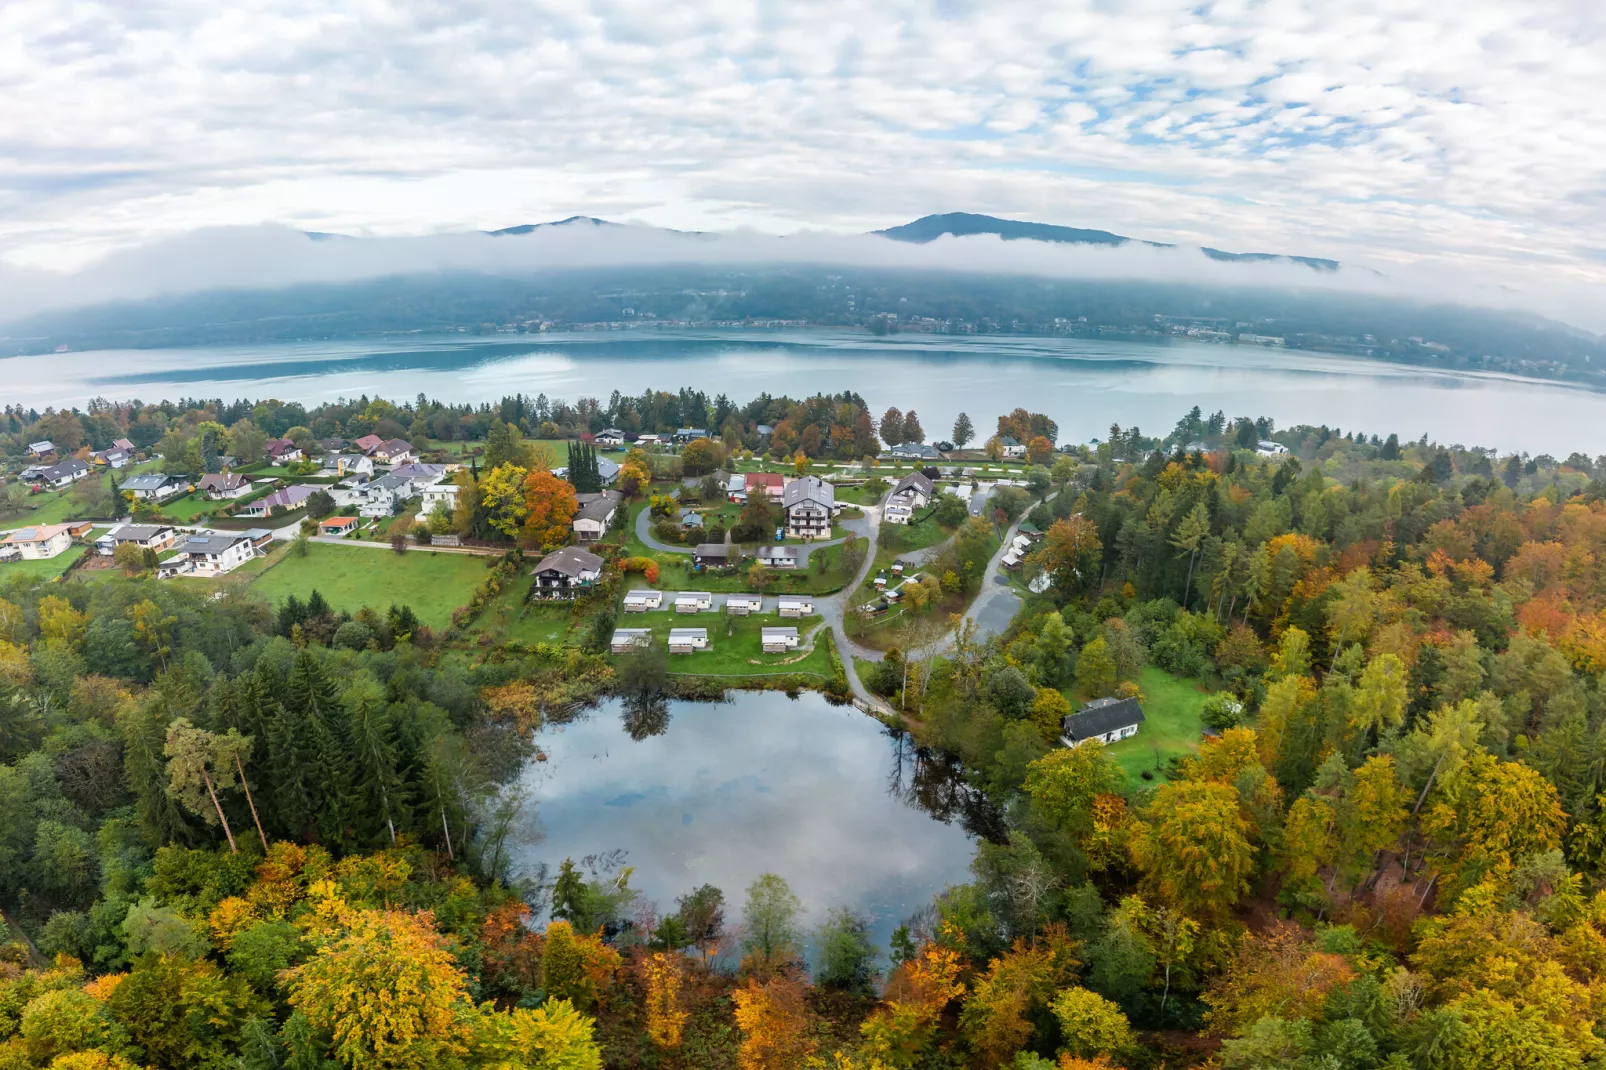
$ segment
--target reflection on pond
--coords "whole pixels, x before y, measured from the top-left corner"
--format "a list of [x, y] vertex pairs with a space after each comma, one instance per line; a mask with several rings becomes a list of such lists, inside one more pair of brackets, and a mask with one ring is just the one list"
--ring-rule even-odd
[[531, 763], [520, 784], [531, 800], [539, 839], [518, 849], [521, 869], [556, 868], [566, 858], [592, 860], [592, 868], [634, 867], [630, 885], [664, 909], [701, 883], [724, 889], [735, 921], [748, 885], [763, 872], [784, 876], [803, 902], [811, 924], [833, 906], [848, 906], [870, 917], [875, 938], [884, 945], [894, 927], [947, 885], [967, 880], [974, 836], [998, 836], [1002, 819], [959, 777], [957, 768], [849, 706], [833, 706], [818, 694], [737, 693], [725, 703], [612, 700], [538, 732], [535, 740], [546, 760]]

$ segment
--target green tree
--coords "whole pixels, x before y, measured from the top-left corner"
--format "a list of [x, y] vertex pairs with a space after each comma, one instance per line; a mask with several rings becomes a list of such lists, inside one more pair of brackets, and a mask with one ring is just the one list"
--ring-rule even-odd
[[757, 878], [749, 887], [743, 913], [742, 945], [760, 971], [779, 967], [799, 957], [801, 944], [798, 922], [802, 904], [784, 879], [776, 875], [766, 873]]
[[1117, 669], [1115, 661], [1110, 652], [1109, 645], [1103, 636], [1098, 636], [1085, 644], [1078, 659], [1075, 672], [1077, 682], [1083, 693], [1091, 697], [1103, 697], [1113, 694], [1117, 680]]

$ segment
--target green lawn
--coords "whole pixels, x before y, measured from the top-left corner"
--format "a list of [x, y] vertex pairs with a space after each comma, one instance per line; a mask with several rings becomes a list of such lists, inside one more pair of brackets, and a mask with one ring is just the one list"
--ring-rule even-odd
[[887, 525], [892, 536], [888, 540], [888, 549], [895, 554], [921, 549], [940, 543], [951, 536], [955, 529], [944, 528], [933, 519], [926, 519], [904, 525]]
[[39, 579], [54, 580], [62, 575], [87, 552], [88, 547], [81, 544], [74, 544], [66, 551], [52, 558], [35, 560], [28, 560], [0, 563], [0, 581], [19, 575], [24, 575]]
[[305, 557], [288, 551], [255, 579], [251, 588], [274, 605], [283, 602], [291, 593], [305, 600], [316, 588], [333, 608], [353, 611], [368, 606], [382, 611], [391, 604], [409, 604], [422, 622], [437, 629], [449, 625], [451, 610], [467, 602], [473, 590], [487, 576], [486, 556], [439, 553], [416, 547], [401, 555], [358, 547], [344, 547], [336, 544], [310, 543]]
[[[616, 625], [622, 628], [651, 627], [657, 643], [666, 643], [669, 630], [676, 627], [702, 627], [708, 630], [709, 648], [687, 655], [671, 655], [668, 668], [672, 673], [732, 676], [796, 673], [809, 673], [828, 678], [834, 676], [820, 617], [782, 618], [775, 614], [734, 617], [722, 612], [681, 615], [666, 610], [641, 614], [620, 615]], [[784, 654], [765, 654], [761, 648], [761, 628], [796, 626], [805, 644], [811, 632], [815, 632], [813, 649], [805, 654], [801, 649]]]
[[219, 501], [208, 500], [201, 492], [193, 492], [163, 503], [160, 508], [162, 515], [172, 522], [183, 524], [193, 524], [201, 514], [215, 511], [221, 515], [231, 502]]
[[1145, 721], [1136, 736], [1112, 745], [1107, 749], [1126, 773], [1131, 787], [1142, 784], [1141, 773], [1145, 770], [1158, 773], [1170, 759], [1197, 753], [1202, 735], [1201, 708], [1209, 695], [1196, 680], [1182, 678], [1152, 666], [1144, 667], [1138, 682], [1142, 692]]

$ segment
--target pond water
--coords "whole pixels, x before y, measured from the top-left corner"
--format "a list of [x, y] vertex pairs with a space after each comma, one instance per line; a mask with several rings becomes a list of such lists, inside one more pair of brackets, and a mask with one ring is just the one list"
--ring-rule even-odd
[[735, 692], [725, 703], [671, 702], [646, 713], [613, 700], [543, 729], [534, 738], [547, 760], [532, 762], [519, 785], [528, 792], [536, 835], [516, 852], [517, 866], [527, 872], [544, 863], [553, 875], [566, 857], [604, 873], [632, 865], [631, 885], [665, 913], [674, 911], [676, 898], [707, 882], [725, 892], [727, 924], [738, 923], [747, 886], [766, 871], [784, 877], [802, 901], [811, 927], [833, 906], [848, 906], [870, 917], [876, 941], [884, 948], [894, 928], [949, 884], [966, 881], [977, 832], [992, 833], [994, 821], [950, 769], [853, 707], [832, 705], [817, 693]]
[[0, 401], [34, 407], [84, 405], [91, 399], [274, 398], [308, 404], [365, 394], [403, 400], [421, 392], [439, 400], [481, 403], [519, 392], [569, 400], [690, 387], [745, 403], [763, 392], [803, 397], [823, 391], [857, 390], [877, 413], [889, 406], [917, 410], [930, 439], [945, 438], [959, 410], [967, 411], [980, 431], [1017, 405], [1046, 413], [1058, 422], [1062, 443], [1104, 437], [1111, 422], [1164, 434], [1195, 403], [1206, 412], [1272, 417], [1280, 426], [1308, 423], [1413, 439], [1425, 433], [1441, 441], [1556, 454], [1606, 452], [1606, 394], [1570, 386], [1489, 374], [1435, 370], [1299, 351], [1170, 341], [911, 335], [877, 339], [860, 330], [792, 330], [564, 332], [533, 336], [422, 335], [243, 346], [84, 352], [0, 359]]

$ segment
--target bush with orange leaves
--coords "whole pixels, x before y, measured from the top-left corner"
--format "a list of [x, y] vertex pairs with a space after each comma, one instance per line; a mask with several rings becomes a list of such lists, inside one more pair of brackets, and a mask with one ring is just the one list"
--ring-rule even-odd
[[1288, 1019], [1314, 1016], [1320, 1010], [1330, 990], [1355, 978], [1355, 971], [1341, 955], [1318, 951], [1295, 924], [1282, 923], [1245, 937], [1230, 965], [1211, 985], [1202, 998], [1211, 1007], [1204, 1018], [1211, 1032], [1234, 1035], [1266, 1015]]
[[869, 1055], [895, 1070], [906, 1070], [917, 1065], [929, 1046], [936, 1027], [948, 1005], [964, 994], [965, 986], [960, 980], [965, 961], [959, 952], [935, 943], [926, 944], [917, 957], [901, 965], [895, 970], [886, 987], [884, 1003], [861, 1024], [860, 1031]]
[[743, 1070], [795, 1070], [814, 1051], [814, 1042], [810, 1034], [814, 1018], [805, 1001], [805, 986], [800, 980], [789, 976], [776, 976], [761, 985], [755, 977], [748, 980], [746, 986], [732, 992], [735, 1005], [734, 1016], [743, 1036], [738, 1059]]

